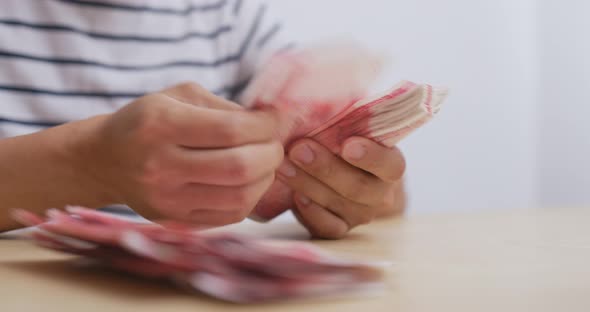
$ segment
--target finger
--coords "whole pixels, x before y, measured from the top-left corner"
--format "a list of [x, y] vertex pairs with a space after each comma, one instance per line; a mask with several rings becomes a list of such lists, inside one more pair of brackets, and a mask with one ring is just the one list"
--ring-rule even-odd
[[167, 199], [162, 201], [162, 207], [160, 208], [165, 214], [182, 221], [188, 214], [194, 211], [217, 211], [230, 214], [234, 212], [238, 212], [247, 216], [262, 196], [268, 189], [274, 180], [274, 175], [269, 175], [253, 183], [248, 185], [228, 187], [220, 186], [196, 184], [188, 184], [173, 192], [168, 194], [161, 194]]
[[230, 147], [253, 143], [266, 142], [278, 137], [278, 114], [273, 110], [255, 111], [214, 109], [192, 105], [188, 105], [162, 93], [157, 93], [146, 96], [136, 105], [130, 105], [123, 109], [131, 109], [139, 106], [139, 122], [141, 127], [149, 130], [145, 133], [147, 137], [158, 134], [166, 136], [166, 140], [176, 144], [192, 148], [217, 148]]
[[220, 149], [193, 150], [181, 147], [171, 150], [171, 162], [177, 175], [185, 182], [230, 186], [244, 185], [260, 179], [262, 177], [273, 173], [283, 160], [284, 154], [281, 143], [275, 141], [270, 143], [254, 144], [245, 145], [232, 148]]
[[374, 204], [382, 201], [384, 195], [388, 187], [385, 183], [371, 174], [357, 168], [338, 157], [329, 150], [316, 142], [308, 139], [304, 139], [294, 144], [289, 153], [289, 159], [310, 175], [316, 178], [344, 197], [361, 204]]
[[347, 223], [337, 216], [332, 213], [328, 210], [311, 201], [306, 197], [296, 193], [294, 199], [297, 207], [293, 210], [294, 214], [299, 221], [310, 233], [314, 237], [328, 239], [335, 239], [342, 238], [349, 230]]
[[406, 166], [405, 160], [401, 152], [398, 148], [387, 148], [369, 139], [360, 137], [354, 137], [345, 141], [342, 151], [342, 158], [351, 164], [372, 174], [378, 177], [382, 180], [390, 183], [398, 180], [403, 176]]
[[166, 124], [174, 128], [173, 134], [173, 138], [174, 143], [191, 148], [216, 148], [231, 147], [243, 145], [270, 141], [278, 137], [278, 124], [276, 114], [272, 111], [231, 111], [205, 108], [187, 105], [184, 109], [176, 109]]
[[186, 82], [164, 90], [160, 92], [180, 102], [201, 107], [225, 110], [240, 110], [244, 109], [240, 105], [213, 94], [198, 84], [191, 82]]
[[[215, 95], [199, 85], [192, 82], [187, 82], [162, 91], [162, 93], [180, 102], [205, 108], [223, 110], [245, 110], [243, 107], [236, 103]], [[270, 108], [256, 110], [256, 112], [261, 115], [268, 115], [275, 119], [276, 119], [274, 109]], [[275, 135], [273, 137], [281, 137], [277, 129], [273, 132], [267, 132]], [[278, 124], [279, 122], [275, 120], [273, 123]]]
[[299, 194], [303, 194], [312, 201], [323, 207], [347, 223], [350, 229], [358, 225], [368, 223], [373, 219], [376, 214], [376, 209], [372, 208], [378, 206], [369, 206], [352, 201], [342, 196], [326, 185], [314, 177], [308, 174], [304, 171], [295, 167], [286, 160], [278, 171], [277, 178]]

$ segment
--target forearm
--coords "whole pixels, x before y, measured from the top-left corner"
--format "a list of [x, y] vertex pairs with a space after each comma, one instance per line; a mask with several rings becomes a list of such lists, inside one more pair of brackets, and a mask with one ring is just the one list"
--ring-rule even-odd
[[101, 192], [101, 188], [87, 173], [86, 166], [92, 166], [92, 163], [83, 163], [82, 156], [79, 146], [89, 126], [97, 121], [91, 120], [72, 123], [33, 134], [0, 140], [0, 231], [15, 229], [19, 225], [10, 218], [10, 211], [14, 208], [22, 208], [37, 212], [53, 207], [62, 207], [69, 204], [75, 204], [93, 207], [109, 204], [108, 195]]

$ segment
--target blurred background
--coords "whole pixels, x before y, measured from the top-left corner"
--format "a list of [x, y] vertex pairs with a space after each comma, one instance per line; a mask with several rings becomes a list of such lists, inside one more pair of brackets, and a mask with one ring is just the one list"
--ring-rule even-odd
[[386, 87], [402, 79], [448, 86], [452, 92], [437, 119], [408, 138], [401, 146], [408, 160], [408, 182], [410, 197], [410, 213], [438, 211], [578, 206], [590, 204], [590, 122], [586, 121], [590, 113], [590, 35], [590, 1], [510, 0], [483, 1], [461, 0], [414, 0], [410, 1], [380, 0], [347, 1], [339, 0], [272, 0], [274, 12], [284, 19], [286, 29], [296, 41], [305, 42], [337, 37], [351, 37], [391, 55], [392, 63], [379, 87]]

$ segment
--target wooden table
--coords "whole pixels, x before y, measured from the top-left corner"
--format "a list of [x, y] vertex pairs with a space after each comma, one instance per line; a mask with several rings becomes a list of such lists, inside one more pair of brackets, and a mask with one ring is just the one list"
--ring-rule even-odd
[[[409, 311], [590, 311], [590, 209], [552, 209], [415, 216], [385, 221], [361, 228], [347, 239], [338, 241], [315, 242], [327, 249], [365, 259], [394, 261], [395, 265], [387, 275], [386, 295], [374, 298], [348, 298], [336, 300], [310, 300], [302, 302], [244, 306], [223, 303], [197, 295], [188, 294], [171, 287], [99, 270], [90, 270], [73, 267], [66, 256], [40, 249], [20, 241], [0, 240], [0, 311], [196, 311]], [[295, 224], [273, 223], [266, 225], [237, 225], [231, 230], [305, 240], [305, 232]]]

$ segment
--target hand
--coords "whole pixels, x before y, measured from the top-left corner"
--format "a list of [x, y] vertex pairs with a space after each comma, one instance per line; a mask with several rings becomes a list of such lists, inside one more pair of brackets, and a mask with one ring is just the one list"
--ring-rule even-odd
[[148, 218], [166, 218], [186, 221], [203, 225], [222, 225], [242, 221], [275, 179], [273, 174], [283, 159], [282, 144], [274, 137], [276, 122], [273, 112], [249, 112], [230, 102], [220, 98], [193, 84], [183, 84], [161, 92], [145, 96], [133, 102], [114, 114], [101, 117], [94, 127], [85, 134], [87, 138], [78, 149], [83, 157], [81, 167], [86, 168], [88, 174], [102, 185], [102, 189], [114, 202], [127, 204]]
[[315, 236], [320, 238], [335, 239], [340, 238], [356, 226], [369, 223], [378, 216], [394, 214], [403, 211], [405, 204], [405, 197], [402, 178], [405, 168], [405, 162], [401, 153], [397, 148], [391, 149], [382, 146], [366, 138], [356, 137], [347, 140], [344, 144], [340, 157], [311, 139], [303, 139], [294, 143], [288, 152], [288, 158], [279, 169], [278, 178], [294, 190], [296, 207], [294, 213], [300, 222]]

